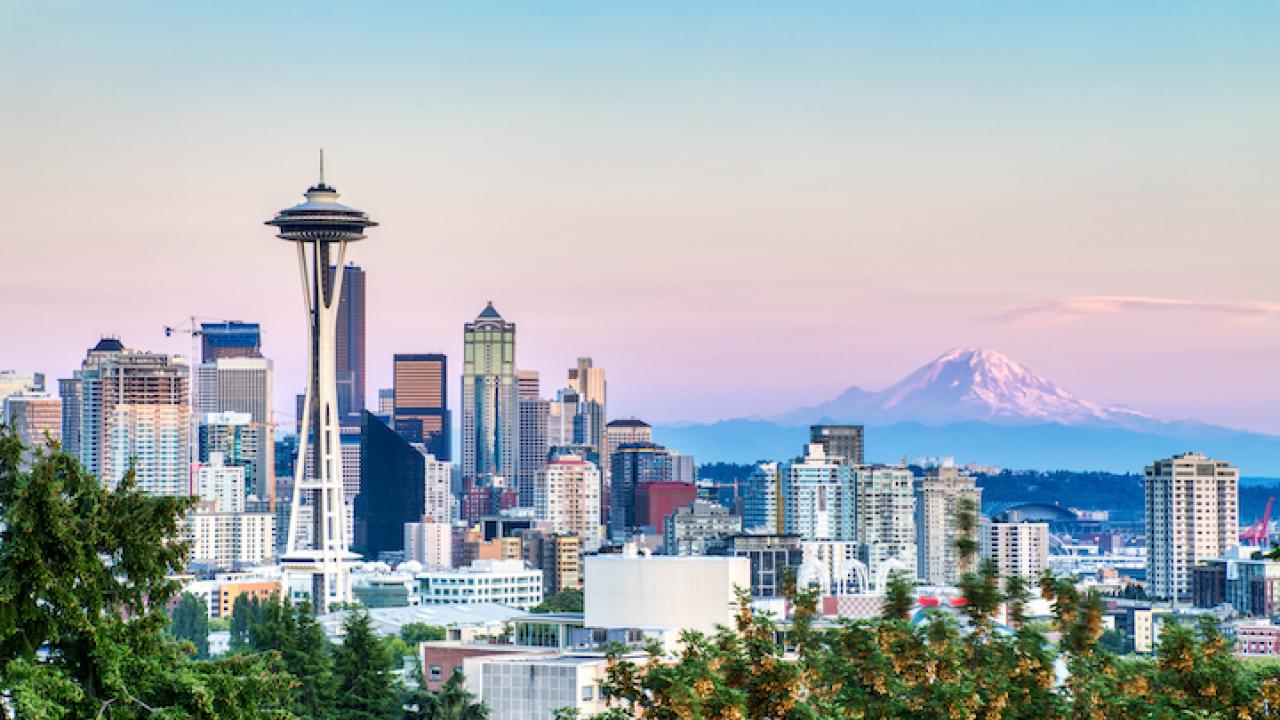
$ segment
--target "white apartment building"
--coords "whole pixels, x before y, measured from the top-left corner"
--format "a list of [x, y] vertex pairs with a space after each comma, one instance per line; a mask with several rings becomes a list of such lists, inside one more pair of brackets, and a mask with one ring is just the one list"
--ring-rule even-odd
[[994, 560], [1002, 578], [1019, 576], [1033, 586], [1048, 566], [1049, 544], [1049, 525], [1043, 522], [1003, 522], [993, 521], [983, 523], [983, 556]]
[[541, 570], [527, 568], [523, 560], [477, 560], [467, 567], [457, 569], [424, 571], [416, 576], [420, 601], [422, 605], [496, 603], [527, 610], [539, 605], [543, 599], [543, 579]]
[[240, 466], [225, 466], [222, 453], [210, 453], [209, 463], [198, 467], [195, 472], [193, 493], [204, 502], [212, 503], [218, 512], [243, 512], [245, 508], [245, 468]]
[[966, 501], [971, 505], [974, 521], [971, 541], [979, 541], [979, 528], [978, 521], [981, 504], [981, 489], [977, 487], [973, 478], [965, 471], [953, 466], [944, 465], [930, 469], [917, 483], [915, 493], [916, 539], [918, 560], [917, 573], [920, 580], [933, 586], [954, 586], [961, 574], [971, 568], [962, 567], [956, 541], [960, 539], [957, 521], [962, 504]]
[[188, 562], [205, 564], [228, 569], [237, 564], [245, 565], [269, 562], [273, 556], [275, 535], [275, 515], [270, 513], [221, 512], [213, 510], [210, 504], [188, 515], [185, 521], [185, 539], [192, 544], [188, 556]]
[[422, 522], [404, 524], [404, 544], [405, 560], [418, 562], [426, 569], [443, 569], [453, 567], [452, 540], [452, 527], [450, 523], [429, 521], [429, 517], [424, 517]]
[[827, 458], [822, 444], [808, 444], [805, 456], [787, 467], [782, 477], [785, 533], [799, 535], [804, 540], [852, 539], [855, 534], [854, 500], [851, 468], [836, 458]]
[[1160, 460], [1145, 468], [1144, 482], [1146, 535], [1148, 544], [1147, 569], [1148, 592], [1151, 596], [1176, 600], [1190, 592], [1190, 571], [1194, 565], [1207, 560], [1224, 556], [1229, 548], [1238, 544], [1238, 494], [1239, 470], [1225, 461], [1212, 460], [1200, 453], [1186, 453]]
[[585, 551], [593, 552], [599, 549], [602, 533], [600, 518], [601, 496], [601, 474], [597, 466], [577, 455], [565, 454], [547, 462], [535, 479], [535, 514], [538, 519], [547, 523], [552, 533], [571, 533], [579, 538]]
[[185, 495], [190, 494], [188, 442], [190, 433], [187, 405], [157, 404], [122, 404], [113, 406], [106, 420], [108, 444], [101, 479], [107, 487], [114, 488], [132, 467], [136, 475], [137, 487], [142, 491], [157, 495]]
[[423, 515], [434, 522], [447, 524], [452, 521], [454, 497], [451, 488], [452, 471], [453, 466], [450, 462], [439, 460], [432, 454], [424, 454], [424, 504]]
[[866, 565], [875, 591], [882, 590], [890, 571], [902, 571], [910, 577], [916, 577], [917, 551], [916, 544], [914, 478], [912, 471], [904, 466], [863, 465], [854, 467], [854, 506], [856, 514], [854, 539], [859, 542], [862, 562]]

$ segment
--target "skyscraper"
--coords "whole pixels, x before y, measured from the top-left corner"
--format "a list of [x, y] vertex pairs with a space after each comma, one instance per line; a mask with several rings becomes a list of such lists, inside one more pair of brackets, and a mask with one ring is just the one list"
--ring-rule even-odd
[[519, 391], [519, 429], [520, 447], [516, 480], [516, 488], [519, 505], [523, 507], [534, 507], [535, 481], [547, 462], [549, 450], [548, 429], [550, 402], [540, 397], [539, 374], [535, 371], [522, 371], [516, 372]]
[[361, 441], [361, 471], [360, 492], [354, 497], [355, 547], [362, 550], [367, 559], [376, 560], [380, 553], [402, 550], [405, 524], [420, 521], [425, 502], [424, 459], [422, 453], [370, 412], [363, 413]]
[[348, 263], [342, 273], [344, 277], [338, 306], [335, 342], [336, 364], [336, 379], [338, 390], [338, 411], [344, 425], [359, 426], [366, 401], [366, 273], [358, 266]]
[[503, 319], [490, 301], [473, 322], [464, 324], [464, 361], [462, 377], [462, 472], [465, 479], [487, 476], [500, 476], [513, 484], [517, 476], [519, 447], [518, 388], [515, 371], [515, 341], [516, 325]]
[[852, 540], [857, 532], [852, 471], [839, 457], [827, 457], [823, 444], [811, 443], [807, 447], [805, 456], [788, 465], [782, 475], [782, 495], [784, 504], [785, 532], [799, 537], [804, 540]]
[[579, 414], [587, 416], [584, 425], [584, 444], [590, 447], [597, 458], [602, 472], [607, 475], [609, 459], [606, 453], [605, 440], [605, 427], [607, 415], [607, 388], [604, 369], [594, 366], [591, 357], [579, 357], [575, 367], [568, 370], [568, 387], [576, 393], [581, 407]]
[[914, 478], [912, 471], [904, 466], [884, 465], [862, 465], [854, 468], [855, 539], [859, 542], [860, 559], [865, 564], [873, 589], [883, 591], [889, 572], [900, 571], [910, 578], [916, 576], [917, 553], [916, 548]]
[[[309, 378], [299, 439], [299, 452], [285, 553], [281, 558], [284, 585], [287, 589], [293, 576], [309, 577], [309, 595], [317, 612], [326, 612], [332, 602], [352, 602], [348, 564], [356, 557], [350, 552], [347, 510], [342, 484], [342, 452], [339, 424], [342, 414], [338, 399], [337, 363], [351, 370], [353, 352], [356, 356], [361, 394], [363, 390], [363, 336], [364, 294], [363, 277], [357, 270], [357, 289], [348, 288], [345, 261], [348, 243], [364, 240], [367, 228], [377, 225], [366, 214], [338, 202], [338, 192], [324, 182], [322, 155], [320, 181], [306, 191], [306, 202], [282, 211], [266, 224], [277, 227], [279, 237], [296, 245], [309, 325]], [[339, 299], [347, 293], [346, 327], [339, 329]], [[304, 539], [300, 524], [309, 519], [309, 538]]]
[[967, 501], [974, 516], [973, 533], [969, 539], [975, 542], [980, 540], [977, 519], [980, 511], [982, 491], [968, 473], [953, 466], [942, 466], [929, 470], [919, 481], [916, 488], [916, 541], [918, 557], [917, 568], [919, 578], [928, 584], [943, 586], [955, 585], [961, 574], [972, 569], [963, 565], [956, 543], [960, 538], [958, 519], [962, 504]]
[[231, 437], [239, 447], [207, 447], [202, 444], [198, 449], [198, 458], [204, 462], [212, 451], [222, 451], [228, 463], [246, 467], [250, 491], [273, 505], [276, 497], [276, 480], [274, 471], [273, 378], [273, 365], [271, 360], [260, 356], [255, 323], [254, 332], [241, 334], [237, 345], [227, 338], [238, 337], [229, 333], [215, 344], [213, 359], [208, 354], [196, 371], [198, 436], [215, 442], [223, 437], [223, 429], [208, 429], [202, 426], [213, 419], [219, 422], [226, 419], [228, 413], [247, 416], [248, 422], [237, 422]]
[[670, 453], [663, 446], [652, 443], [630, 443], [619, 446], [613, 456], [611, 464], [612, 472], [609, 507], [609, 532], [616, 537], [622, 537], [639, 526], [636, 495], [641, 484], [655, 482], [669, 482], [671, 477]]
[[1223, 556], [1231, 546], [1238, 544], [1238, 492], [1239, 470], [1225, 461], [1213, 460], [1200, 453], [1186, 453], [1160, 460], [1145, 468], [1144, 481], [1148, 594], [1175, 601], [1190, 592], [1191, 568], [1198, 563]]
[[261, 333], [259, 324], [232, 321], [219, 323], [202, 323], [199, 331], [202, 341], [202, 362], [209, 362], [227, 358], [260, 358]]
[[864, 427], [860, 425], [813, 425], [810, 429], [810, 443], [822, 444], [827, 458], [841, 458], [846, 464], [855, 465], [860, 465], [864, 463], [863, 439], [864, 435]]
[[409, 442], [422, 444], [430, 454], [441, 460], [448, 461], [451, 457], [451, 431], [447, 400], [447, 360], [445, 354], [432, 353], [428, 354], [396, 354], [393, 358], [393, 428]]
[[781, 500], [783, 483], [780, 473], [787, 469], [776, 462], [761, 462], [754, 470], [743, 487], [743, 527], [748, 532], [773, 535], [784, 533], [785, 523], [783, 512], [785, 502]]
[[[88, 354], [73, 378], [59, 383], [73, 400], [63, 405], [63, 426], [78, 438], [78, 455], [82, 465], [109, 487], [118, 483], [135, 457], [140, 489], [160, 494], [186, 494], [189, 490], [189, 386], [187, 366], [169, 355], [130, 351], [116, 338], [103, 338]], [[74, 410], [78, 417], [68, 416]]]
[[601, 484], [600, 472], [597, 466], [579, 456], [568, 454], [549, 460], [537, 477], [535, 496], [536, 517], [540, 520], [548, 523], [553, 533], [567, 532], [576, 535], [586, 551], [592, 552], [600, 548], [601, 532], [599, 511]]

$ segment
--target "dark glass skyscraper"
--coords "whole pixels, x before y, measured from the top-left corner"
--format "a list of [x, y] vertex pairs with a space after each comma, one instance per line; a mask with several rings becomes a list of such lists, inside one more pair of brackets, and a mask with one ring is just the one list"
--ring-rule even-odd
[[224, 358], [261, 358], [261, 333], [259, 324], [233, 321], [221, 323], [202, 323], [200, 331], [202, 342], [202, 362], [209, 362]]
[[645, 483], [668, 482], [671, 478], [671, 461], [669, 451], [660, 445], [648, 442], [622, 444], [616, 449], [611, 459], [609, 530], [615, 536], [625, 534], [638, 526], [636, 507], [637, 486]]
[[424, 354], [396, 354], [393, 359], [393, 428], [408, 441], [420, 443], [439, 460], [450, 461], [451, 431], [447, 400], [447, 358], [443, 353]]
[[425, 468], [423, 456], [403, 438], [374, 415], [366, 411], [362, 415], [361, 440], [360, 491], [354, 499], [354, 549], [369, 559], [377, 559], [379, 553], [403, 550], [403, 527], [405, 523], [421, 521], [425, 505]]
[[864, 463], [864, 427], [860, 425], [811, 425], [810, 443], [822, 445], [826, 456], [842, 458], [847, 464], [860, 465]]
[[349, 264], [345, 268], [344, 279], [337, 314], [336, 343], [336, 369], [338, 410], [343, 425], [360, 425], [362, 412], [365, 408], [366, 374], [366, 274], [360, 267]]

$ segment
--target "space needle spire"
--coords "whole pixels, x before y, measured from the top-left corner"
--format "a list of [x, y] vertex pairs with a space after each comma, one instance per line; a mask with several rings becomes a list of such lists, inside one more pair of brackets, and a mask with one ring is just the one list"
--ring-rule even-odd
[[[309, 327], [309, 381], [305, 396], [286, 549], [281, 559], [284, 589], [287, 594], [293, 577], [309, 576], [311, 601], [317, 613], [325, 613], [333, 603], [351, 602], [350, 565], [358, 556], [349, 550], [343, 483], [336, 378], [336, 323], [348, 243], [364, 240], [366, 229], [377, 225], [366, 213], [339, 203], [337, 191], [325, 183], [323, 153], [321, 149], [319, 183], [305, 191], [305, 202], [281, 211], [265, 224], [276, 227], [279, 238], [295, 243]], [[307, 527], [299, 524], [309, 516]]]

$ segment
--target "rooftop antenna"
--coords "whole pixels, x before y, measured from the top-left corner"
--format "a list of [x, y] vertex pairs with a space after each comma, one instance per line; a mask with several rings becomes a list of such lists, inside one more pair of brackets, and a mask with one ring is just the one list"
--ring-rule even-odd
[[320, 148], [319, 153], [319, 187], [325, 187], [324, 170], [324, 153], [323, 148]]

